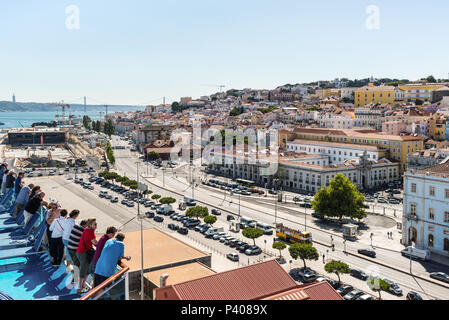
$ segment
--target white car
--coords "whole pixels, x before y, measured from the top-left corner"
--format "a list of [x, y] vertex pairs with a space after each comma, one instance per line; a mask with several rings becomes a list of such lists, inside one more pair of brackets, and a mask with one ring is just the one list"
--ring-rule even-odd
[[374, 300], [376, 299], [372, 296], [368, 294], [365, 294], [355, 299], [356, 300], [361, 300], [366, 301], [370, 300]]

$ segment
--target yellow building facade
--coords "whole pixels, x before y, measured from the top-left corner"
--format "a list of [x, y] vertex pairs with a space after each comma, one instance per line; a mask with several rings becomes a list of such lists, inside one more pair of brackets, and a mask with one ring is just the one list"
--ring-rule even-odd
[[395, 100], [395, 87], [391, 86], [376, 86], [372, 83], [368, 84], [370, 85], [358, 88], [354, 91], [354, 103], [356, 107], [358, 107], [373, 103], [373, 104], [380, 103], [393, 103]]
[[414, 101], [418, 100], [427, 101], [431, 101], [433, 92], [434, 91], [444, 86], [444, 84], [416, 83], [411, 84], [399, 85], [398, 88], [405, 91], [405, 101]]

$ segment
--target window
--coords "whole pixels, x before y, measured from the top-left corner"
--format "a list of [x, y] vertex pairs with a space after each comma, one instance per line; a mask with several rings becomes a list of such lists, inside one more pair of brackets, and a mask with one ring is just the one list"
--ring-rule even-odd
[[410, 215], [415, 216], [416, 216], [416, 208], [417, 208], [416, 204], [412, 204], [414, 203], [410, 204]]
[[449, 223], [449, 212], [445, 212], [444, 215], [444, 221], [445, 223]]
[[433, 220], [435, 219], [435, 215], [434, 208], [429, 208], [429, 219]]
[[434, 245], [434, 236], [431, 234], [429, 234], [428, 239], [428, 245], [429, 247], [433, 247]]
[[445, 189], [445, 198], [448, 199], [449, 199], [449, 189]]
[[444, 250], [448, 252], [449, 252], [449, 239], [447, 238], [445, 238], [444, 241]]
[[431, 186], [429, 188], [429, 195], [431, 196], [435, 196], [435, 187]]
[[416, 183], [412, 183], [411, 186], [411, 192], [416, 193]]

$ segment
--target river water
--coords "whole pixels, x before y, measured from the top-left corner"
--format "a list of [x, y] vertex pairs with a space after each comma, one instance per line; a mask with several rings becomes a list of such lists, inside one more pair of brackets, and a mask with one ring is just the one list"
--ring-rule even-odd
[[[20, 122], [24, 127], [31, 127], [32, 124], [36, 122], [49, 122], [54, 121], [57, 113], [56, 111], [54, 112], [0, 112], [0, 122], [4, 122], [4, 125], [0, 125], [0, 129], [11, 128], [21, 128]], [[81, 111], [79, 112], [74, 112], [71, 114], [81, 119], [85, 115], [89, 116], [93, 120], [100, 120], [100, 111]], [[146, 108], [133, 107], [135, 108], [118, 108], [113, 109], [110, 113], [117, 112], [142, 111]], [[68, 115], [67, 111], [65, 115]]]

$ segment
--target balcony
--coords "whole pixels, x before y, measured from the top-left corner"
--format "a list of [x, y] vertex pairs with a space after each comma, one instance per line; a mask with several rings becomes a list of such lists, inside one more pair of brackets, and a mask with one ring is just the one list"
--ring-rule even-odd
[[408, 220], [412, 220], [416, 222], [419, 220], [416, 214], [414, 214], [408, 213], [403, 216]]

